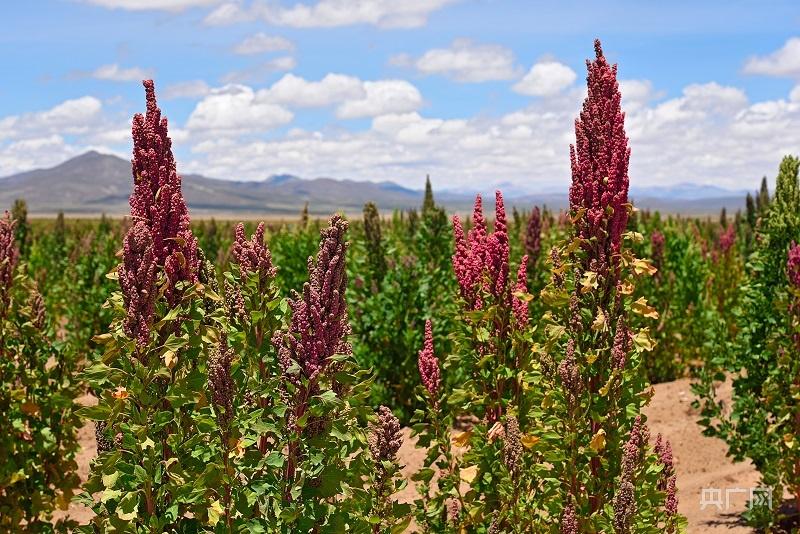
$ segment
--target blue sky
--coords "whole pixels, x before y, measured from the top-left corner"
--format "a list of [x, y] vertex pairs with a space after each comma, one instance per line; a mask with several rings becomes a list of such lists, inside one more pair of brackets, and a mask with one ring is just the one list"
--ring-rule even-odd
[[572, 124], [583, 96], [584, 60], [592, 54], [592, 38], [601, 37], [607, 57], [618, 64], [632, 150], [631, 181], [639, 185], [694, 182], [733, 188], [755, 187], [762, 174], [773, 175], [782, 154], [800, 151], [800, 9], [796, 1], [552, 2], [480, 0], [240, 0], [44, 0], [3, 4], [0, 38], [4, 84], [0, 88], [0, 176], [54, 164], [91, 148], [124, 156], [130, 152], [129, 116], [143, 108], [142, 76], [154, 77], [163, 111], [169, 118], [181, 172], [199, 172], [213, 177], [253, 180], [277, 173], [393, 181], [417, 188], [428, 172], [440, 187], [482, 189], [500, 184], [527, 191], [561, 190], [569, 180], [568, 153]]

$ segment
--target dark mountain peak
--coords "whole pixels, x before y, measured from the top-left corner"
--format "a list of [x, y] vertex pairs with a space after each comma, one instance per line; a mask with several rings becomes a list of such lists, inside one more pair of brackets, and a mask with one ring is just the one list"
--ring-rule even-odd
[[91, 150], [89, 151], [65, 161], [52, 169], [55, 169], [72, 166], [90, 165], [98, 163], [111, 164], [118, 164], [122, 163], [129, 164], [126, 160], [114, 155], [101, 153], [95, 150]]

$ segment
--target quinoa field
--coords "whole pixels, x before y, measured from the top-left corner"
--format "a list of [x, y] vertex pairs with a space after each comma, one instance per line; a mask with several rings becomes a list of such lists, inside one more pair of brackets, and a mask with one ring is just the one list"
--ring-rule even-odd
[[161, 533], [577, 533], [797, 532], [800, 501], [800, 158], [790, 155], [774, 162], [775, 175], [742, 199], [746, 209], [697, 217], [637, 208], [629, 190], [636, 184], [617, 69], [596, 41], [586, 70], [586, 94], [562, 153], [571, 170], [567, 209], [507, 202], [500, 189], [490, 198], [476, 197], [471, 213], [447, 210], [428, 179], [423, 202], [416, 209], [388, 211], [369, 201], [360, 213], [309, 214], [308, 209], [282, 222], [194, 217], [182, 190], [181, 167], [166, 117], [172, 100], [158, 100], [155, 82], [145, 79], [140, 108], [131, 121], [130, 213], [124, 217], [32, 217], [22, 197], [0, 219], [0, 532]]

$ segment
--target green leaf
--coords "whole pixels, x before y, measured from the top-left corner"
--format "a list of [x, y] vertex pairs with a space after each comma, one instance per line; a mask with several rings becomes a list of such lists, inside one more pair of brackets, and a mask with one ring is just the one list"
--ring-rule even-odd
[[99, 404], [97, 405], [84, 407], [76, 411], [76, 414], [81, 417], [86, 419], [98, 421], [107, 421], [112, 411], [110, 407], [104, 404]]
[[284, 456], [276, 451], [272, 451], [265, 459], [264, 461], [268, 466], [272, 467], [281, 468], [284, 464]]

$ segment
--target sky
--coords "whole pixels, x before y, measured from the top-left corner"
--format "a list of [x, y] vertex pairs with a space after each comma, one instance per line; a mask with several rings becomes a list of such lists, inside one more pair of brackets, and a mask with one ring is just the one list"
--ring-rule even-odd
[[260, 180], [275, 174], [394, 182], [419, 189], [429, 173], [436, 189], [487, 190], [494, 187], [525, 193], [565, 191], [569, 180], [569, 144], [574, 141], [574, 121], [585, 95], [586, 59], [593, 56], [593, 40], [600, 37], [606, 57], [617, 65], [631, 151], [631, 187], [694, 183], [733, 189], [755, 188], [763, 175], [774, 176], [782, 155], [800, 153], [800, 5], [797, 1], [675, 0], [665, 2], [624, 0], [615, 2], [508, 0], [35, 0], [3, 3], [0, 8], [0, 70], [0, 176], [53, 165], [91, 149], [131, 157], [131, 115], [144, 110], [143, 78], [154, 78], [161, 111], [168, 117], [179, 171], [223, 179]]

